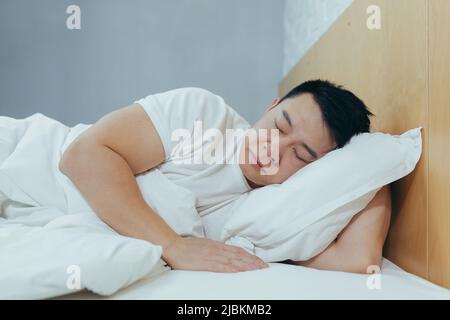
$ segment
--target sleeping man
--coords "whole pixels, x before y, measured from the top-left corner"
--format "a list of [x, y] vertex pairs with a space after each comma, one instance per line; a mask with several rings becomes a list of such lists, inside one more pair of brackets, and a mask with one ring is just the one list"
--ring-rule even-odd
[[[268, 265], [257, 257], [240, 248], [222, 243], [211, 237], [199, 238], [180, 236], [145, 202], [134, 177], [156, 167], [173, 182], [194, 192], [197, 210], [201, 217], [216, 217], [212, 213], [246, 192], [269, 185], [282, 183], [299, 170], [333, 150], [345, 146], [354, 135], [370, 131], [370, 112], [361, 100], [349, 91], [328, 81], [316, 80], [306, 82], [293, 89], [283, 98], [276, 98], [253, 127], [219, 96], [200, 88], [182, 88], [147, 96], [131, 105], [107, 114], [77, 137], [65, 151], [59, 165], [60, 171], [70, 179], [99, 217], [120, 234], [145, 240], [163, 246], [162, 258], [174, 269], [222, 272], [236, 272], [264, 268]], [[363, 273], [381, 263], [383, 245], [388, 231], [391, 209], [389, 188], [383, 187], [364, 210], [355, 215], [348, 225], [324, 251], [307, 261], [290, 261], [290, 263], [319, 269]], [[191, 159], [220, 140], [214, 138], [230, 129], [242, 132], [236, 145], [222, 152], [219, 161], [182, 161]], [[198, 123], [205, 129], [213, 129], [213, 142], [198, 134], [189, 135], [189, 144], [183, 143], [175, 133], [181, 129], [194, 133]], [[251, 132], [267, 133], [254, 138]], [[239, 161], [228, 161], [232, 158]]]

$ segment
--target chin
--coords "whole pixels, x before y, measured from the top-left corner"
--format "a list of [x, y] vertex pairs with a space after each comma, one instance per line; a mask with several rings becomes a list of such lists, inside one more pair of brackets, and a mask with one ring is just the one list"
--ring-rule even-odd
[[261, 176], [258, 176], [258, 177], [254, 179], [249, 179], [251, 180], [253, 184], [257, 185], [257, 187], [263, 187], [268, 185], [273, 184], [273, 182], [265, 181], [262, 179], [261, 180]]
[[246, 164], [247, 174], [245, 174], [246, 177], [248, 181], [251, 181], [252, 185], [251, 184], [252, 188], [261, 187], [273, 184], [277, 184], [280, 182], [274, 181], [270, 181], [273, 179], [267, 179], [274, 176], [266, 175], [262, 175], [257, 173], [252, 166], [253, 165]]

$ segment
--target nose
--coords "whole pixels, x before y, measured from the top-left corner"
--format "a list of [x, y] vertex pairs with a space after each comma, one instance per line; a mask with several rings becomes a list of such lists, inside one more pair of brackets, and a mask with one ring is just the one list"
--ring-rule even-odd
[[258, 159], [262, 167], [266, 167], [270, 165], [274, 162], [274, 159], [272, 157], [271, 148], [267, 142], [265, 142], [260, 145], [260, 147]]
[[270, 143], [266, 141], [260, 145], [259, 160], [264, 168], [265, 167], [274, 166], [278, 167], [280, 160], [280, 155], [282, 155], [284, 151], [288, 146], [289, 142], [285, 139], [277, 138], [275, 139], [271, 139]]
[[272, 139], [268, 142], [266, 141], [262, 144], [262, 148], [260, 152], [260, 156], [259, 159], [263, 167], [274, 165], [278, 166], [281, 161], [282, 156], [291, 145], [291, 141], [286, 137], [279, 136]]

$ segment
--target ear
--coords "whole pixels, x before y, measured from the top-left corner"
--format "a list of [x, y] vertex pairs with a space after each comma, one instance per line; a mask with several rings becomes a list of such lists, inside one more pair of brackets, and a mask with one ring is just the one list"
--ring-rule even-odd
[[279, 104], [279, 103], [281, 99], [282, 98], [278, 97], [272, 100], [272, 104], [266, 109], [266, 112], [270, 111], [272, 109]]

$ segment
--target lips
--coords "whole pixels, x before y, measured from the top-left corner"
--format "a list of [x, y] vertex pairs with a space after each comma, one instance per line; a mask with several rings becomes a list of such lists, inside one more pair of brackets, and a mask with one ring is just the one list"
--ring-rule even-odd
[[[260, 162], [252, 152], [250, 152], [250, 154], [252, 158], [251, 160], [250, 158], [250, 164], [256, 168], [259, 169], [263, 168], [263, 166], [261, 162]], [[255, 162], [254, 160], [256, 160], [256, 164]]]

